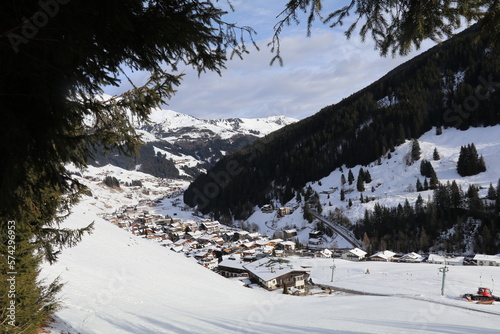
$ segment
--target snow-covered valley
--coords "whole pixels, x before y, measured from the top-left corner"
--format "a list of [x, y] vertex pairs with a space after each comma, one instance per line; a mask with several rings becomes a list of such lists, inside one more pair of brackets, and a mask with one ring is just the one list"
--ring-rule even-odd
[[[343, 295], [297, 296], [282, 295], [280, 291], [271, 292], [243, 287], [237, 280], [227, 279], [199, 265], [182, 255], [120, 229], [97, 216], [88, 201], [83, 201], [76, 209], [65, 227], [80, 227], [92, 221], [96, 222], [95, 232], [73, 248], [65, 250], [56, 265], [44, 267], [42, 275], [49, 280], [59, 276], [66, 284], [61, 297], [63, 309], [56, 314], [56, 322], [50, 330], [55, 333], [281, 333], [285, 330], [291, 333], [462, 333], [495, 333], [500, 325], [500, 305], [476, 305], [457, 297], [462, 293], [472, 292], [480, 285], [498, 284], [500, 274], [497, 267], [450, 267], [444, 296], [440, 296], [441, 276], [438, 270], [441, 265], [364, 262], [358, 263], [335, 259], [336, 268], [333, 282], [331, 282], [331, 259], [292, 259], [300, 265], [312, 267], [311, 278], [317, 283], [386, 296]], [[365, 274], [366, 269], [370, 269], [371, 274]]]
[[[439, 270], [443, 265], [425, 263], [415, 264], [366, 261], [358, 262], [306, 257], [292, 257], [288, 259], [295, 267], [308, 268], [313, 283], [368, 294], [364, 295], [339, 293], [299, 296], [283, 295], [281, 290], [269, 291], [259, 288], [245, 288], [240, 280], [226, 278], [199, 265], [192, 259], [112, 224], [101, 217], [124, 206], [137, 205], [140, 200], [153, 200], [187, 186], [186, 182], [172, 180], [161, 184], [160, 180], [138, 172], [127, 171], [110, 166], [99, 168], [90, 167], [81, 173], [92, 194], [83, 198], [61, 227], [78, 228], [95, 221], [95, 231], [75, 247], [63, 250], [57, 263], [43, 266], [40, 277], [50, 281], [58, 277], [66, 284], [60, 297], [62, 309], [57, 312], [53, 322], [46, 330], [52, 333], [281, 333], [285, 331], [292, 333], [496, 333], [500, 327], [500, 303], [479, 306], [458, 297], [465, 293], [474, 293], [478, 286], [487, 286], [496, 290], [500, 281], [500, 267], [450, 266], [446, 276], [446, 287], [441, 297], [442, 275]], [[432, 131], [419, 138], [423, 158], [431, 160], [432, 151], [437, 148], [442, 159], [432, 162], [440, 181], [456, 180], [464, 187], [471, 183], [480, 185], [482, 197], [491, 181], [494, 185], [500, 177], [500, 172], [496, 167], [500, 161], [500, 126], [462, 131], [447, 129], [439, 137]], [[340, 185], [341, 172], [337, 170], [319, 182], [311, 183], [311, 187], [319, 193], [324, 210], [343, 206], [346, 215], [353, 221], [377, 201], [385, 205], [396, 205], [406, 199], [413, 203], [419, 194], [409, 188], [415, 184], [419, 163], [407, 167], [402, 160], [409, 148], [407, 144], [397, 148], [391, 159], [385, 158], [369, 167], [375, 192], [367, 191], [377, 200], [360, 204], [353, 195], [353, 205], [350, 209], [339, 198], [338, 192], [327, 193]], [[263, 213], [257, 208], [255, 214], [245, 223], [257, 225], [261, 233], [271, 235], [277, 230], [295, 226], [299, 231], [299, 238], [304, 238], [311, 229], [299, 209], [279, 219], [275, 214]], [[463, 179], [455, 171], [460, 146], [473, 142], [486, 160], [487, 172]], [[184, 219], [197, 219], [173, 198], [166, 198], [157, 207], [159, 213]], [[123, 182], [142, 179], [143, 189], [128, 187], [115, 189], [104, 186], [100, 180], [108, 174]], [[356, 176], [359, 166], [352, 170]]]

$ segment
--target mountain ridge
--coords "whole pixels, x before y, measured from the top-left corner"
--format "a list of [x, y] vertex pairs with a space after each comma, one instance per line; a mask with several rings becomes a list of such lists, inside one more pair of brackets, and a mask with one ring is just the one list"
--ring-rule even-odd
[[[192, 207], [198, 206], [203, 213], [211, 212], [218, 217], [231, 215], [234, 219], [245, 219], [254, 205], [263, 205], [272, 197], [286, 203], [306, 182], [318, 180], [340, 166], [367, 165], [411, 138], [417, 138], [434, 126], [454, 127], [465, 129], [471, 126], [485, 126], [498, 124], [500, 120], [500, 95], [498, 89], [491, 90], [487, 83], [482, 84], [486, 77], [491, 81], [492, 74], [500, 72], [496, 49], [488, 52], [490, 43], [487, 39], [478, 39], [476, 33], [479, 26], [473, 26], [451, 39], [429, 50], [396, 68], [372, 84], [334, 105], [327, 106], [315, 114], [298, 122], [282, 128], [259, 140], [253, 145], [221, 159], [210, 171], [213, 175], [224, 171], [228, 163], [235, 161], [240, 167], [240, 172], [229, 180], [219, 192], [207, 191], [208, 202], [201, 207], [196, 203], [195, 190], [200, 191], [213, 180], [206, 174], [201, 174], [185, 192], [184, 202]], [[458, 106], [471, 109], [466, 103], [472, 101], [477, 91], [483, 98], [473, 100], [475, 109], [464, 113]], [[463, 79], [457, 86], [455, 78], [457, 73], [463, 73]], [[245, 188], [245, 193], [234, 196], [237, 188]], [[380, 103], [386, 98], [395, 103]]]
[[298, 120], [284, 116], [272, 116], [265, 118], [234, 118], [209, 120], [201, 119], [174, 111], [162, 109], [156, 109], [151, 111], [150, 122], [143, 124], [134, 124], [137, 132], [145, 143], [140, 149], [138, 157], [126, 157], [113, 150], [107, 154], [98, 149], [94, 154], [94, 158], [88, 162], [95, 167], [110, 164], [130, 170], [139, 170], [158, 177], [191, 179], [211, 166], [223, 156], [252, 143], [258, 138], [268, 134], [288, 124], [292, 124]]

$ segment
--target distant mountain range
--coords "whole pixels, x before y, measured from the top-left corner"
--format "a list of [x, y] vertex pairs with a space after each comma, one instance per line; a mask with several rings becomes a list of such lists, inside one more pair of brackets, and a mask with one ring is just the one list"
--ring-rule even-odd
[[111, 152], [106, 155], [99, 151], [95, 155], [94, 160], [88, 162], [97, 167], [109, 164], [130, 170], [138, 170], [158, 177], [171, 178], [191, 179], [212, 166], [224, 155], [235, 151], [254, 142], [257, 138], [262, 137], [287, 125], [295, 122], [298, 120], [284, 116], [273, 116], [266, 118], [236, 118], [209, 120], [199, 118], [169, 110], [157, 109], [152, 111], [149, 124], [136, 124], [136, 131], [141, 135], [145, 145], [140, 149], [138, 157], [126, 157], [115, 152]]

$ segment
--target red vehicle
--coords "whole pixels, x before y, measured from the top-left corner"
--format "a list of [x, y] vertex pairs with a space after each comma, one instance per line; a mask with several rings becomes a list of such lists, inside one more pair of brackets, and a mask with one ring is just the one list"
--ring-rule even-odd
[[491, 289], [483, 287], [479, 287], [477, 292], [474, 296], [474, 294], [466, 294], [461, 297], [464, 298], [468, 300], [469, 301], [500, 301], [500, 297], [497, 297], [493, 295]]

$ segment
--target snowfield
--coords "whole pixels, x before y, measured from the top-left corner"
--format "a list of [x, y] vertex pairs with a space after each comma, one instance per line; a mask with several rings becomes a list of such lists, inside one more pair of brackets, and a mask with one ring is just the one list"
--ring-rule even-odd
[[[61, 227], [78, 228], [95, 221], [95, 231], [75, 247], [63, 250], [56, 265], [43, 265], [41, 276], [49, 282], [59, 276], [65, 285], [60, 296], [62, 308], [56, 313], [55, 320], [47, 330], [54, 333], [309, 333], [498, 333], [500, 326], [500, 303], [480, 305], [462, 300], [459, 296], [466, 293], [474, 293], [479, 286], [491, 287], [496, 295], [500, 295], [500, 267], [449, 266], [444, 293], [441, 297], [442, 265], [371, 262], [351, 262], [338, 259], [291, 258], [292, 265], [311, 268], [311, 278], [314, 283], [352, 292], [323, 293], [311, 296], [291, 296], [243, 286], [239, 280], [227, 279], [199, 265], [191, 259], [117, 227], [101, 218], [102, 213], [109, 213], [124, 205], [135, 205], [139, 200], [155, 196], [124, 189], [110, 189], [97, 182], [88, 182], [93, 197], [84, 197]], [[472, 129], [465, 132], [448, 129], [439, 137], [431, 131], [419, 139], [423, 158], [430, 160], [441, 182], [456, 178], [464, 188], [471, 182], [486, 187], [500, 178], [500, 126], [488, 128]], [[409, 167], [401, 163], [408, 148], [407, 144], [397, 148], [391, 160], [384, 158], [381, 165], [374, 164], [369, 168], [374, 185], [381, 183], [373, 194], [383, 205], [416, 199], [418, 193], [405, 191], [408, 185], [415, 184], [419, 163]], [[479, 153], [484, 155], [488, 171], [469, 178], [460, 178], [455, 170], [459, 147], [474, 142]], [[261, 232], [272, 233], [275, 229], [296, 225], [304, 236], [310, 229], [302, 218], [301, 210], [297, 209], [294, 213], [280, 220], [274, 215], [257, 211], [247, 223], [256, 223]], [[159, 188], [153, 178], [142, 173], [125, 171], [110, 165], [103, 168], [90, 168], [82, 173], [102, 179], [106, 175], [112, 175], [124, 182], [146, 178], [143, 184], [152, 189]], [[329, 177], [310, 185], [319, 192], [340, 185], [340, 171], [336, 170]], [[159, 210], [187, 220], [191, 214], [171, 205], [172, 200], [165, 200]], [[345, 211], [352, 220], [374, 202], [358, 204]], [[321, 194], [322, 202], [346, 206], [340, 201], [338, 192], [329, 195]], [[441, 160], [431, 161], [433, 147], [438, 147]], [[352, 171], [356, 177], [359, 166]], [[332, 264], [335, 268], [332, 281]]]
[[[500, 267], [450, 267], [444, 296], [440, 296], [441, 280], [439, 265], [366, 262], [355, 263], [337, 259], [333, 282], [331, 282], [331, 259], [294, 258], [296, 265], [312, 266], [311, 277], [314, 282], [368, 293], [388, 295], [380, 296], [337, 294], [299, 297], [243, 287], [238, 281], [227, 279], [197, 264], [184, 256], [122, 230], [98, 217], [88, 200], [84, 200], [75, 210], [64, 226], [74, 228], [95, 221], [95, 231], [74, 248], [64, 250], [57, 264], [43, 267], [42, 276], [50, 280], [58, 276], [66, 283], [61, 296], [63, 309], [56, 313], [56, 321], [50, 330], [54, 333], [309, 333], [497, 333], [500, 326], [500, 303], [492, 305], [477, 305], [458, 298], [460, 294], [475, 291], [480, 284], [492, 287], [500, 281]], [[367, 268], [371, 274], [364, 274]]]

